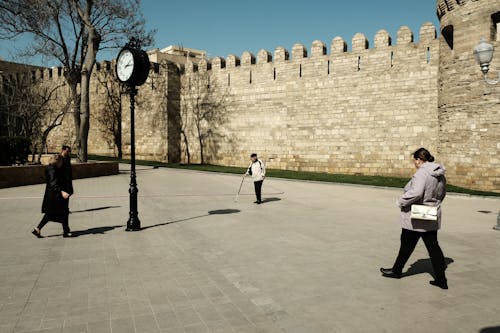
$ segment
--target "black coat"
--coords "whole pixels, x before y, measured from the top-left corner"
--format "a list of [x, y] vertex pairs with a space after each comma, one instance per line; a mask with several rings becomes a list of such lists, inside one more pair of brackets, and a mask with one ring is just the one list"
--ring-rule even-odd
[[46, 183], [46, 187], [42, 207], [42, 213], [48, 214], [52, 216], [64, 216], [69, 214], [69, 201], [63, 198], [61, 192], [62, 191], [69, 192], [68, 186], [69, 187], [66, 181], [63, 168], [57, 168], [54, 166], [50, 165], [45, 169]]
[[64, 176], [65, 178], [64, 180], [67, 187], [67, 191], [65, 191], [71, 195], [73, 195], [74, 192], [72, 182], [72, 174], [71, 157], [67, 156], [69, 157], [63, 158], [63, 168], [62, 166]]

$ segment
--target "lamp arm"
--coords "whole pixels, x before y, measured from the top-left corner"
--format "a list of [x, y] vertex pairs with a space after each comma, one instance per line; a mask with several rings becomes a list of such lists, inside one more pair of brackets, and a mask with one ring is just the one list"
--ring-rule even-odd
[[489, 79], [486, 72], [484, 75], [484, 81], [488, 84], [492, 85], [496, 85], [496, 84], [500, 83], [500, 71], [498, 74], [498, 78], [497, 80]]

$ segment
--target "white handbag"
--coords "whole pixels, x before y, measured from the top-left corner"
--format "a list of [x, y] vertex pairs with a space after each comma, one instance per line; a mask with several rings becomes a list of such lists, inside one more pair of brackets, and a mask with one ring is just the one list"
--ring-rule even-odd
[[434, 206], [417, 205], [415, 204], [411, 206], [411, 219], [425, 220], [430, 221], [437, 221], [438, 219], [438, 207]]

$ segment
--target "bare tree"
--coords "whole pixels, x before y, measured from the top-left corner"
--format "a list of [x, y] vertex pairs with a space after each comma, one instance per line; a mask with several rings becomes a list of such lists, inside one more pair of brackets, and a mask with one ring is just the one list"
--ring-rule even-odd
[[88, 156], [87, 145], [90, 122], [90, 107], [89, 102], [90, 78], [94, 68], [98, 51], [104, 49], [121, 47], [127, 39], [134, 37], [142, 41], [144, 45], [148, 45], [152, 40], [152, 32], [146, 32], [144, 27], [145, 23], [140, 10], [140, 0], [1, 0], [0, 5], [0, 38], [14, 38], [20, 35], [31, 35], [32, 41], [24, 54], [29, 55], [40, 55], [58, 61], [64, 68], [64, 76], [70, 88], [72, 97], [78, 160], [87, 161]]
[[180, 131], [185, 147], [186, 151], [187, 165], [191, 164], [191, 155], [189, 146], [188, 131], [188, 122], [187, 120], [190, 112], [190, 108], [185, 105], [184, 106], [183, 108], [181, 105], [180, 116]]
[[115, 77], [114, 72], [107, 70], [101, 70], [94, 75], [99, 83], [104, 90], [105, 101], [101, 108], [96, 111], [96, 119], [100, 126], [100, 129], [107, 141], [113, 144], [116, 148], [118, 158], [122, 159], [122, 96], [125, 92], [124, 88]]
[[47, 151], [47, 139], [52, 130], [61, 125], [64, 118], [71, 106], [72, 101], [67, 91], [65, 83], [53, 84], [55, 83], [41, 80], [20, 79], [18, 80], [10, 80], [4, 81], [4, 92], [0, 101], [2, 107], [3, 119], [10, 119], [12, 130], [11, 136], [25, 136], [31, 140], [33, 148], [33, 155], [37, 153], [37, 162], [39, 162], [41, 154]]
[[189, 129], [193, 128], [199, 145], [200, 153], [200, 160], [201, 164], [206, 164], [206, 149], [208, 141], [217, 135], [217, 128], [226, 121], [226, 111], [228, 91], [218, 86], [217, 80], [210, 76], [206, 70], [187, 74], [183, 79], [182, 86], [181, 111], [181, 132], [186, 148], [188, 159], [188, 163], [190, 163], [190, 157], [188, 133]]

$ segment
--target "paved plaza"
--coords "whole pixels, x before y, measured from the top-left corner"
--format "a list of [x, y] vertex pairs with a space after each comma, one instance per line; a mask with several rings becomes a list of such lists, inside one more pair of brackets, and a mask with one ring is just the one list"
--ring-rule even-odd
[[423, 243], [419, 243], [407, 266], [408, 275], [399, 281], [380, 277], [379, 267], [392, 265], [399, 246], [398, 209], [395, 202], [401, 190], [273, 179], [266, 179], [263, 190], [266, 203], [259, 206], [253, 204], [252, 184], [247, 178], [238, 202], [233, 202], [241, 177], [232, 175], [142, 167], [138, 170], [139, 196], [139, 215], [144, 229], [139, 232], [125, 232], [124, 228], [128, 215], [128, 174], [74, 181], [76, 196], [71, 201], [70, 227], [79, 237], [72, 239], [62, 239], [60, 224], [51, 223], [43, 231], [45, 238], [37, 239], [29, 233], [41, 218], [40, 207], [44, 184], [0, 190], [0, 332], [100, 332], [126, 333], [179, 332], [424, 332], [496, 332], [500, 326], [500, 232], [492, 230], [500, 205], [500, 199], [449, 195], [443, 207], [444, 215], [440, 241], [449, 265], [447, 271], [450, 289], [445, 291], [429, 285], [432, 269]]

